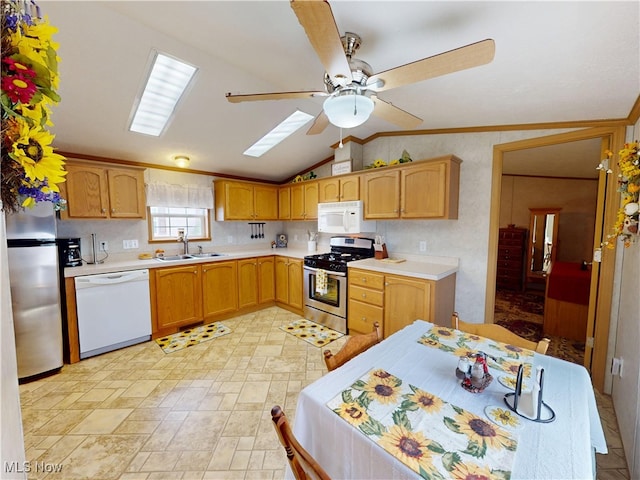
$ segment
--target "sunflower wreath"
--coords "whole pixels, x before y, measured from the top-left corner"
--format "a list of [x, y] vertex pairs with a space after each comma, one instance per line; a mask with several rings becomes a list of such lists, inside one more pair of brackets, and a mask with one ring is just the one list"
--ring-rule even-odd
[[[613, 249], [617, 238], [622, 239], [625, 247], [629, 247], [638, 237], [639, 232], [640, 208], [640, 145], [637, 140], [633, 142], [625, 144], [623, 149], [618, 152], [618, 164], [620, 168], [620, 172], [618, 176], [618, 187], [617, 191], [621, 193], [621, 205], [618, 211], [612, 234], [608, 235], [606, 240], [602, 245]], [[612, 152], [606, 151], [609, 158], [613, 156]]]
[[38, 5], [34, 1], [1, 0], [2, 23], [1, 44], [2, 48], [1, 71], [1, 139], [2, 143], [1, 182], [2, 209], [8, 212], [15, 212], [43, 201], [52, 202], [55, 209], [62, 209], [66, 201], [60, 197], [59, 184], [65, 181], [64, 157], [54, 152], [52, 144], [54, 137], [48, 130], [53, 124], [50, 119], [51, 107], [59, 103], [60, 98], [56, 91], [58, 84], [58, 57], [56, 51], [58, 46], [51, 38], [58, 30], [41, 17]]

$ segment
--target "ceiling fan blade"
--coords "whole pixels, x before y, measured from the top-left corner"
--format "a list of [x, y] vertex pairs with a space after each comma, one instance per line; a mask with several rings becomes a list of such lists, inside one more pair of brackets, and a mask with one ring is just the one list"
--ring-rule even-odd
[[322, 110], [316, 117], [312, 125], [309, 129], [306, 134], [309, 135], [314, 135], [322, 133], [326, 128], [329, 124], [329, 120], [326, 114]]
[[377, 91], [382, 91], [440, 76], [478, 66], [489, 63], [493, 60], [495, 52], [495, 42], [491, 38], [452, 50], [388, 70], [374, 75], [368, 79], [367, 84], [372, 85], [378, 80], [384, 80], [384, 86], [371, 88]]
[[299, 91], [297, 92], [260, 93], [256, 94], [239, 94], [237, 95], [229, 93], [225, 94], [227, 99], [230, 103], [238, 103], [248, 101], [281, 100], [286, 99], [300, 99], [311, 98], [321, 96], [328, 96], [327, 92], [315, 91]]
[[348, 84], [352, 82], [352, 74], [336, 24], [329, 3], [323, 0], [302, 0], [298, 1], [292, 0], [290, 4], [300, 23], [303, 27], [310, 42], [326, 71], [332, 79], [338, 79], [339, 83]]
[[375, 106], [373, 112], [373, 114], [389, 122], [399, 126], [405, 129], [414, 129], [421, 124], [423, 120], [391, 104], [380, 99], [376, 96], [372, 94], [371, 98], [374, 102]]

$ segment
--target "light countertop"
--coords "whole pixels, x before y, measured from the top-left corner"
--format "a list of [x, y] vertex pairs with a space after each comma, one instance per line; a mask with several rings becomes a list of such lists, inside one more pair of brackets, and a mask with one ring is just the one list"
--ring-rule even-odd
[[95, 265], [86, 264], [76, 267], [66, 267], [64, 271], [64, 277], [72, 277], [133, 270], [180, 266], [184, 265], [217, 262], [222, 261], [274, 255], [283, 256], [302, 259], [306, 255], [313, 254], [305, 249], [299, 248], [290, 248], [249, 248], [240, 250], [226, 251], [222, 249], [215, 250], [222, 256], [212, 257], [198, 258], [176, 261], [161, 261], [156, 259], [142, 260], [136, 258], [128, 259], [117, 259], [111, 260], [107, 258], [104, 263]]
[[[249, 247], [245, 249], [226, 250], [221, 248], [216, 250], [222, 256], [175, 261], [161, 261], [156, 259], [140, 260], [136, 258], [122, 259], [106, 259], [104, 263], [95, 265], [86, 264], [78, 267], [67, 267], [64, 271], [64, 277], [71, 277], [144, 269], [148, 269], [225, 261], [272, 255], [283, 256], [301, 259], [310, 254], [325, 253], [320, 249], [315, 252], [310, 252], [303, 248], [288, 247], [284, 248], [253, 248]], [[349, 262], [347, 267], [401, 275], [437, 281], [456, 273], [458, 269], [458, 263], [457, 259], [446, 257], [418, 257], [416, 258], [407, 258], [403, 263], [388, 263], [382, 260], [370, 259]]]
[[430, 259], [425, 261], [419, 260], [407, 259], [401, 263], [388, 263], [383, 260], [377, 260], [373, 258], [350, 262], [347, 267], [381, 272], [437, 281], [456, 273], [458, 270], [458, 265], [456, 261], [445, 258], [440, 259], [431, 257]]

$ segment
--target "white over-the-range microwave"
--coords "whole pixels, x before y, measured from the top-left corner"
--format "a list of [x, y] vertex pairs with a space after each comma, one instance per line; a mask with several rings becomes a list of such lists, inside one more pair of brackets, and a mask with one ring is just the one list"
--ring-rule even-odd
[[365, 221], [362, 201], [346, 201], [344, 202], [336, 202], [322, 203], [318, 204], [318, 231], [321, 232], [335, 234], [352, 234], [364, 232], [376, 232], [376, 221]]

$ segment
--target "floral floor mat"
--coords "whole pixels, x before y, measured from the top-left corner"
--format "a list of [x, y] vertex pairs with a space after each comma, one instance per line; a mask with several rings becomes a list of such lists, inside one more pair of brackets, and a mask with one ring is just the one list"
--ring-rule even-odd
[[517, 439], [514, 434], [484, 418], [479, 417], [436, 396], [409, 384], [381, 369], [373, 369], [327, 403], [336, 414], [425, 479], [464, 478], [509, 478], [515, 458]]
[[227, 327], [223, 324], [218, 322], [213, 323], [185, 330], [178, 333], [154, 340], [162, 349], [166, 353], [172, 353], [213, 339], [231, 333], [231, 329]]
[[285, 326], [280, 327], [280, 329], [300, 339], [317, 347], [322, 347], [343, 336], [344, 334], [315, 323], [305, 319], [300, 320], [296, 320]]

